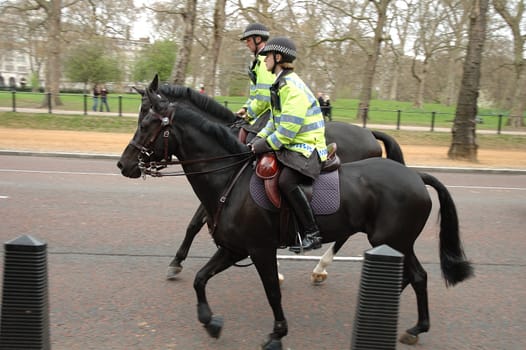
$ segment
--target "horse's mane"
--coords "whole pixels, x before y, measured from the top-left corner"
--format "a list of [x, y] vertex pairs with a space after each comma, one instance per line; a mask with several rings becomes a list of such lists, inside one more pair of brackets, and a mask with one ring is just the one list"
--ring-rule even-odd
[[205, 134], [210, 136], [214, 139], [231, 153], [240, 153], [249, 150], [244, 144], [240, 142], [228, 126], [210, 121], [202, 115], [188, 107], [189, 106], [179, 103], [172, 105], [175, 107], [174, 118], [174, 123], [176, 124], [181, 123], [188, 124], [197, 129], [202, 130]]
[[193, 89], [185, 86], [165, 84], [159, 87], [159, 92], [171, 101], [176, 101], [181, 98], [190, 100], [194, 106], [222, 120], [227, 124], [235, 122], [235, 114], [230, 110], [212, 98]]

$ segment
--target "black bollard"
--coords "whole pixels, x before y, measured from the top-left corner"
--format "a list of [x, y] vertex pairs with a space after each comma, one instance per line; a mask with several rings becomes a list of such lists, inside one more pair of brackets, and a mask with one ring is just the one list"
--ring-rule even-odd
[[4, 270], [3, 279], [2, 302], [0, 321], [0, 349], [5, 350], [26, 349], [24, 350], [39, 349], [45, 350], [50, 349], [49, 314], [47, 266], [47, 245], [28, 235], [24, 235], [5, 243]]
[[382, 245], [366, 251], [363, 264], [358, 302], [352, 336], [351, 349], [355, 350], [372, 349], [396, 349], [399, 304], [403, 272], [403, 263], [404, 255], [386, 245]]

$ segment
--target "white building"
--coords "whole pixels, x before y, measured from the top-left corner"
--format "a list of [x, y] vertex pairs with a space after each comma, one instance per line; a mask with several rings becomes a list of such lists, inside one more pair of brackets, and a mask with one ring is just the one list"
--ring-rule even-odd
[[13, 50], [0, 55], [0, 88], [7, 87], [20, 87], [29, 80], [30, 73], [30, 59], [27, 53], [21, 51]]
[[[30, 58], [29, 53], [19, 50], [13, 49], [4, 51], [0, 55], [0, 88], [19, 88], [29, 83], [31, 77]], [[113, 85], [110, 81], [109, 85], [114, 88], [119, 88], [126, 89], [126, 86], [135, 84], [131, 80], [132, 71], [134, 62], [138, 53], [150, 43], [148, 38], [143, 38], [135, 40], [133, 39], [128, 40], [116, 38], [110, 38], [113, 44], [123, 55], [124, 59], [122, 65], [124, 72], [122, 87], [112, 86]], [[67, 82], [63, 76], [61, 86], [69, 88], [76, 87], [77, 83]], [[45, 77], [45, 72], [40, 72], [40, 78]], [[41, 79], [40, 86], [45, 86], [45, 81]]]

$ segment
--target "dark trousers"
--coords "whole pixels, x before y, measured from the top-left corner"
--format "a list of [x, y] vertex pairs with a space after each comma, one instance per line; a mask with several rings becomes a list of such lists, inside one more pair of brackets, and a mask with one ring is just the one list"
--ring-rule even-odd
[[314, 180], [291, 168], [284, 166], [282, 169], [279, 179], [279, 183], [278, 185], [280, 189], [281, 193], [285, 194], [285, 196], [297, 187], [301, 185], [311, 185]]

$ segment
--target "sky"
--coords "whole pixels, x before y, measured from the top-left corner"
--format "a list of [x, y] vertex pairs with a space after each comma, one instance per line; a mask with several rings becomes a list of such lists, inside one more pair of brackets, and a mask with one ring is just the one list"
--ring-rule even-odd
[[[132, 28], [132, 36], [135, 40], [143, 37], [151, 37], [151, 33], [152, 29], [146, 13], [142, 12], [142, 13], [134, 24]], [[134, 4], [137, 6], [141, 6], [144, 4], [150, 4], [156, 1], [148, 0], [134, 0]]]

